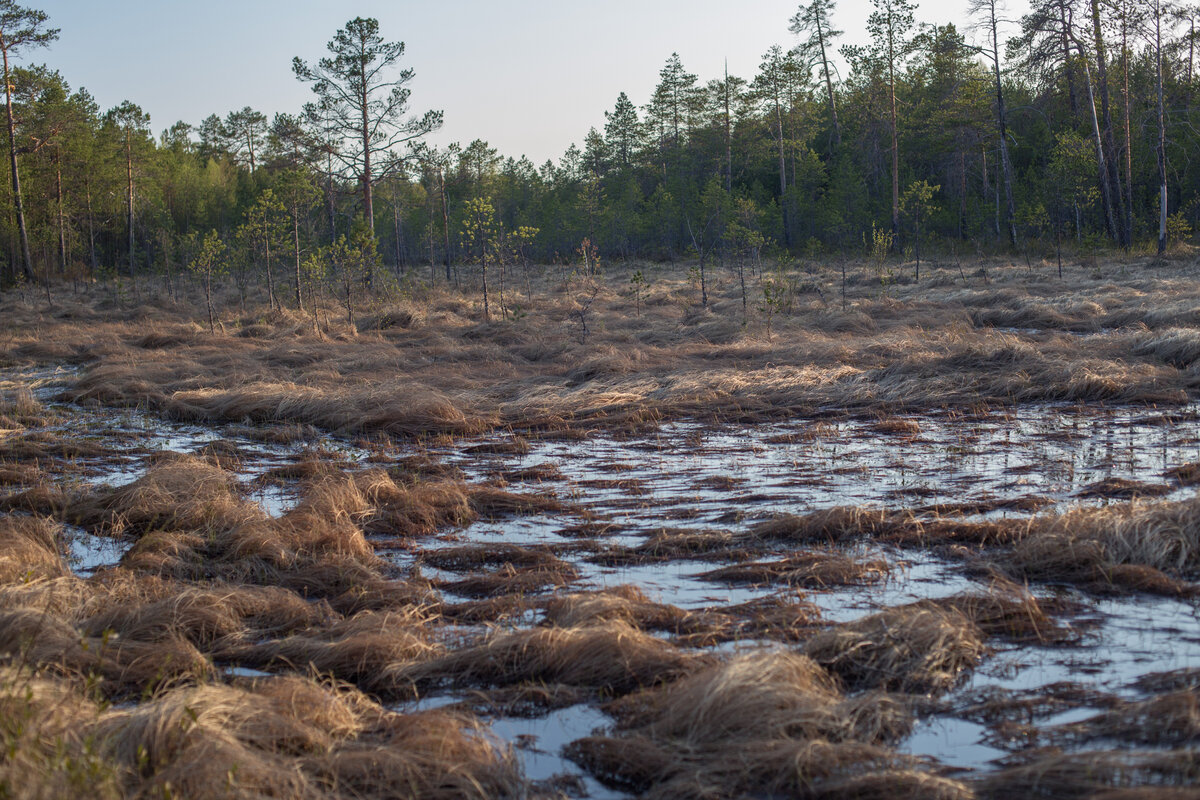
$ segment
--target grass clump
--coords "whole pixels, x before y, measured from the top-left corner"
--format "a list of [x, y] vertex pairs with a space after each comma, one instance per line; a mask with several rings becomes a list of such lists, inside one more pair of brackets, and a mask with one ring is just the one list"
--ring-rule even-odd
[[856, 689], [883, 689], [922, 694], [946, 691], [979, 662], [986, 650], [980, 630], [966, 615], [956, 610], [916, 604], [892, 608], [850, 623], [840, 625], [816, 635], [806, 643], [803, 652], [841, 678], [848, 687]]
[[654, 798], [756, 796], [853, 797], [968, 797], [965, 786], [918, 771], [915, 762], [890, 750], [885, 743], [897, 740], [909, 731], [913, 718], [904, 704], [883, 693], [870, 693], [849, 699], [842, 694], [838, 679], [806, 656], [783, 650], [747, 654], [704, 668], [667, 685], [640, 692], [609, 705], [617, 720], [615, 732], [574, 741], [567, 749], [567, 755], [605, 783]]

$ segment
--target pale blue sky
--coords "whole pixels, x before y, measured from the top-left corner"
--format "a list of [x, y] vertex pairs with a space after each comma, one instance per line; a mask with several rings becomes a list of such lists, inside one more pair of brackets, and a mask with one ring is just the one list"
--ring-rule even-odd
[[[104, 109], [129, 98], [150, 113], [155, 133], [181, 119], [195, 124], [210, 113], [222, 114], [248, 105], [268, 113], [296, 111], [312, 95], [291, 75], [291, 57], [320, 58], [331, 35], [354, 16], [378, 17], [384, 37], [407, 42], [405, 64], [414, 68], [412, 110], [443, 109], [447, 121], [436, 142], [487, 140], [505, 155], [527, 155], [536, 162], [559, 157], [571, 142], [581, 142], [590, 126], [602, 127], [604, 114], [622, 90], [640, 107], [658, 81], [658, 71], [672, 51], [678, 51], [686, 68], [706, 80], [720, 75], [727, 57], [730, 73], [752, 79], [762, 55], [772, 44], [793, 45], [787, 26], [797, 4], [792, 0], [610, 0], [603, 2], [446, 0], [442, 2], [309, 0], [27, 0], [28, 5], [45, 10], [63, 33], [50, 49], [30, 53], [21, 60], [45, 62], [61, 71], [73, 87], [86, 86]], [[841, 0], [835, 20], [849, 41], [861, 41], [870, 0]], [[966, 0], [941, 0], [921, 5], [918, 19], [930, 22], [964, 21]]]

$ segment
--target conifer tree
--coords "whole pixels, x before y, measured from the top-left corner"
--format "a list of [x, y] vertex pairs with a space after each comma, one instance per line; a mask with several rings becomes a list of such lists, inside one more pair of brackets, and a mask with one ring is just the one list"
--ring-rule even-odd
[[11, 180], [14, 207], [20, 240], [23, 273], [27, 279], [33, 279], [33, 266], [21, 187], [18, 160], [18, 148], [13, 110], [12, 93], [11, 61], [13, 57], [26, 50], [47, 45], [58, 37], [59, 29], [47, 27], [48, 15], [42, 11], [23, 7], [10, 0], [0, 0], [0, 55], [3, 61], [6, 101], [6, 112]]
[[319, 101], [317, 106], [327, 113], [331, 133], [340, 146], [333, 155], [361, 186], [363, 218], [369, 231], [374, 234], [373, 185], [386, 176], [389, 165], [397, 163], [381, 157], [399, 144], [415, 141], [442, 126], [442, 112], [430, 110], [419, 117], [407, 115], [411, 91], [407, 85], [415, 75], [411, 68], [396, 70], [405, 50], [404, 42], [386, 42], [380, 34], [378, 20], [356, 16], [337, 32], [327, 46], [330, 54], [311, 65], [298, 57], [293, 60], [293, 71], [298, 79], [310, 84]]

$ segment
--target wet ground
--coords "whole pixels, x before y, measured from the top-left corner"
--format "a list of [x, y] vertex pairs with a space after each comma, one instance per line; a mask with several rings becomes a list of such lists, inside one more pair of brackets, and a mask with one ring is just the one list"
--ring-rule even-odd
[[[635, 547], [662, 530], [737, 531], [773, 515], [849, 505], [927, 509], [979, 518], [1066, 510], [1077, 504], [1099, 504], [1138, 495], [1171, 500], [1193, 495], [1170, 471], [1200, 460], [1200, 410], [1055, 406], [875, 419], [830, 419], [764, 426], [723, 428], [673, 422], [636, 438], [598, 434], [582, 440], [489, 440], [383, 446], [312, 434], [290, 442], [271, 442], [244, 425], [210, 427], [166, 422], [136, 410], [86, 409], [53, 401], [73, 374], [42, 370], [0, 375], [0, 388], [28, 385], [58, 417], [48, 432], [104, 447], [103, 455], [79, 455], [64, 466], [68, 481], [120, 484], [136, 479], [157, 452], [205, 452], [223, 455], [268, 514], [281, 515], [296, 499], [296, 486], [262, 479], [269, 470], [314, 455], [357, 468], [421, 453], [461, 468], [470, 482], [500, 482], [512, 491], [553, 494], [572, 508], [568, 513], [485, 521], [388, 555], [397, 564], [447, 582], [462, 576], [423, 563], [433, 549], [471, 544], [562, 545], [576, 536], [583, 517], [605, 546]], [[969, 710], [975, 700], [1005, 693], [1047, 693], [1054, 684], [1078, 684], [1075, 702], [1039, 706], [1026, 721], [1040, 727], [1076, 721], [1102, 710], [1087, 697], [1138, 699], [1137, 678], [1152, 673], [1200, 666], [1200, 615], [1192, 602], [1139, 595], [1096, 599], [1067, 586], [1031, 586], [1037, 597], [1077, 603], [1080, 611], [1062, 623], [1079, 626], [1080, 641], [1072, 647], [998, 645], [970, 677], [925, 714], [902, 749], [954, 767], [985, 771], [1021, 745]], [[983, 587], [956, 563], [924, 551], [865, 544], [851, 548], [854, 558], [884, 560], [890, 568], [879, 580], [824, 589], [727, 584], [700, 577], [718, 565], [703, 559], [617, 566], [596, 563], [594, 548], [558, 554], [578, 572], [569, 591], [635, 584], [655, 600], [688, 609], [720, 608], [782, 593], [813, 603], [827, 622], [845, 622], [889, 606]], [[520, 752], [531, 780], [566, 774], [593, 797], [617, 797], [560, 756], [562, 746], [610, 723], [602, 710], [579, 704], [535, 718], [495, 717], [491, 731]], [[130, 543], [73, 530], [68, 545], [73, 567], [80, 575], [118, 561]], [[427, 696], [406, 709], [466, 701], [467, 693]], [[779, 645], [754, 641], [722, 643], [726, 651]]]

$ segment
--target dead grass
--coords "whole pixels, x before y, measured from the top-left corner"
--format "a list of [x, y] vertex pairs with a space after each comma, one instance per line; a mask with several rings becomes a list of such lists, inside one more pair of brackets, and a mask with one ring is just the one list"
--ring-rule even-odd
[[913, 717], [904, 704], [883, 693], [868, 693], [848, 699], [842, 695], [838, 680], [808, 657], [783, 651], [753, 653], [702, 669], [664, 686], [639, 692], [608, 705], [618, 722], [614, 734], [581, 739], [568, 746], [567, 755], [605, 783], [652, 798], [760, 796], [847, 797], [970, 797], [966, 786], [916, 770], [916, 764], [884, 746], [908, 733]]
[[1029, 522], [1017, 518], [999, 519], [980, 522], [905, 511], [896, 511], [860, 506], [843, 506], [815, 511], [801, 516], [785, 515], [754, 525], [750, 530], [751, 536], [763, 541], [793, 544], [836, 544], [853, 542], [862, 539], [908, 546], [925, 546], [959, 543], [977, 546], [989, 546], [1010, 543], [1023, 537]]
[[506, 632], [497, 631], [476, 642], [421, 662], [388, 670], [382, 680], [398, 687], [409, 685], [421, 690], [437, 686], [505, 686], [528, 682], [555, 683], [586, 688], [600, 693], [617, 694], [670, 679], [704, 662], [706, 658], [690, 654], [618, 620], [568, 628], [547, 627]]
[[1104, 708], [1121, 703], [1116, 696], [1081, 682], [1066, 681], [1029, 689], [1008, 689], [996, 687], [985, 687], [960, 694], [951, 700], [945, 701], [945, 709], [949, 714], [992, 727], [1008, 723], [1030, 723], [1034, 720], [1072, 709], [1089, 707]]
[[[911, 425], [893, 426], [896, 411], [1059, 400], [1162, 403], [1182, 403], [1193, 388], [1195, 290], [1187, 267], [1177, 265], [1155, 275], [1115, 275], [1098, 280], [1081, 270], [1066, 285], [999, 263], [988, 265], [988, 285], [945, 279], [890, 288], [885, 297], [869, 282], [852, 282], [848, 310], [833, 309], [816, 297], [800, 299], [773, 321], [771, 338], [756, 315], [743, 327], [737, 286], [721, 279], [712, 285], [712, 311], [694, 312], [682, 269], [644, 265], [664, 291], [638, 318], [613, 283], [597, 297], [593, 335], [580, 344], [561, 330], [570, 298], [541, 286], [539, 312], [511, 321], [483, 324], [465, 296], [445, 288], [421, 289], [421, 300], [360, 309], [361, 331], [323, 321], [320, 331], [294, 314], [228, 308], [220, 313], [241, 329], [209, 336], [188, 317], [188, 303], [119, 310], [100, 293], [78, 300], [76, 313], [64, 316], [34, 305], [11, 303], [4, 310], [9, 337], [0, 353], [9, 362], [33, 360], [84, 362], [87, 370], [68, 395], [77, 399], [147, 407], [181, 419], [313, 426], [343, 432], [379, 431], [414, 437], [514, 429], [531, 432], [632, 428], [673, 416], [716, 416], [734, 420], [777, 419], [821, 408], [845, 408], [874, 417], [903, 435], [914, 435]], [[817, 268], [805, 282], [833, 280], [830, 271]]]
[[179, 636], [165, 637], [153, 643], [122, 640], [118, 637], [84, 636], [71, 625], [38, 609], [16, 608], [0, 613], [0, 654], [12, 663], [25, 664], [73, 678], [101, 677], [103, 691], [112, 696], [137, 695], [179, 682], [193, 681], [211, 676], [213, 671], [210, 661], [187, 640]]
[[59, 526], [49, 520], [6, 514], [0, 517], [0, 584], [39, 579], [51, 579], [68, 575], [69, 571], [61, 556], [59, 548]]
[[433, 584], [441, 590], [469, 598], [493, 598], [511, 595], [528, 595], [567, 587], [578, 578], [578, 572], [571, 564], [562, 563], [519, 568], [509, 564], [492, 571], [474, 573], [455, 580], [438, 581]]
[[547, 624], [562, 628], [569, 628], [612, 621], [619, 621], [639, 629], [678, 632], [686, 628], [692, 614], [677, 607], [653, 602], [639, 587], [632, 585], [623, 585], [600, 591], [560, 595], [552, 598], [545, 603], [544, 618]]
[[265, 520], [265, 514], [255, 505], [242, 500], [235, 477], [202, 457], [172, 455], [159, 460], [139, 479], [125, 486], [100, 492], [80, 500], [70, 511], [73, 520], [87, 527], [108, 529], [139, 534], [157, 530], [188, 531], [207, 536], [226, 532], [246, 523]]
[[1054, 619], [1051, 612], [1070, 609], [1070, 605], [1055, 600], [1039, 601], [1027, 588], [1002, 579], [994, 579], [986, 590], [963, 593], [934, 601], [924, 601], [926, 605], [956, 611], [962, 614], [986, 636], [1024, 644], [1054, 645], [1079, 644], [1082, 634], [1080, 627], [1065, 626]]
[[28, 669], [0, 666], [0, 744], [4, 747], [0, 760], [0, 793], [15, 800], [58, 800], [62, 798], [94, 798], [98, 800], [117, 800], [123, 796], [122, 786], [126, 777], [120, 767], [109, 760], [89, 740], [87, 732], [100, 716], [102, 707], [86, 695], [82, 684], [39, 675]]
[[780, 738], [882, 741], [895, 738], [906, 731], [910, 720], [901, 706], [888, 706], [895, 718], [880, 725], [877, 716], [869, 715], [868, 736], [858, 735], [857, 725], [865, 704], [845, 706], [837, 681], [827, 671], [805, 656], [784, 652], [770, 652], [740, 657], [687, 676], [667, 686], [630, 696], [610, 706], [622, 730], [637, 730], [656, 739], [680, 740], [696, 746], [717, 746], [749, 738], [776, 739]]
[[132, 782], [142, 796], [210, 797], [215, 787], [223, 787], [224, 796], [297, 798], [406, 796], [444, 798], [516, 797], [522, 782], [512, 758], [495, 748], [473, 720], [436, 711], [408, 716], [388, 713], [352, 690], [298, 679], [255, 680], [245, 688], [207, 686], [172, 692], [132, 710], [109, 713], [96, 725], [96, 731], [113, 758], [138, 777]]
[[791, 554], [777, 561], [743, 563], [702, 573], [699, 577], [716, 582], [757, 586], [780, 584], [815, 589], [823, 589], [836, 586], [872, 583], [884, 580], [892, 569], [885, 559], [858, 560], [840, 551], [830, 549]]
[[402, 612], [383, 613], [366, 611], [318, 630], [295, 634], [281, 639], [259, 643], [250, 642], [229, 652], [231, 660], [266, 668], [284, 667], [305, 675], [311, 670], [335, 676], [339, 680], [357, 684], [371, 691], [389, 692], [394, 686], [385, 674], [412, 667], [414, 663], [427, 661], [442, 654], [444, 649], [433, 641], [427, 626], [430, 621], [429, 612], [419, 608], [412, 608]]
[[1059, 798], [1066, 800], [1099, 796], [1103, 791], [1116, 789], [1143, 790], [1192, 787], [1200, 778], [1200, 759], [1194, 749], [1180, 750], [1114, 750], [1079, 753], [1051, 753], [1025, 764], [995, 771], [984, 778], [977, 784], [982, 798], [1036, 797]]
[[911, 693], [934, 693], [946, 691], [979, 662], [986, 650], [980, 630], [962, 612], [915, 604], [892, 608], [850, 623], [840, 625], [818, 634], [806, 643], [803, 652], [843, 679], [849, 687], [857, 689], [885, 689]]
[[1195, 691], [1183, 690], [1165, 694], [1143, 701], [1122, 702], [1095, 716], [1076, 723], [1058, 726], [1047, 731], [1045, 735], [1048, 741], [1056, 743], [1077, 743], [1101, 740], [1126, 742], [1132, 746], [1155, 747], [1184, 747], [1194, 745], [1200, 738], [1200, 698]]
[[1058, 517], [1042, 518], [1031, 526], [1030, 534], [1017, 543], [1000, 562], [1010, 573], [1028, 580], [1065, 580], [1081, 584], [1095, 591], [1143, 591], [1171, 595], [1186, 594], [1191, 590], [1175, 578], [1200, 575], [1200, 525], [1196, 523], [1200, 500], [1149, 504], [1131, 503], [1092, 509], [1078, 509]]
[[109, 631], [124, 639], [152, 642], [182, 636], [197, 646], [213, 651], [226, 650], [239, 640], [281, 635], [333, 622], [335, 615], [325, 602], [312, 603], [283, 588], [234, 585], [211, 587], [164, 584], [144, 603], [131, 602], [118, 591], [103, 600], [107, 607], [86, 619], [85, 628], [91, 635], [97, 636]]
[[[1102, 706], [1104, 713], [1049, 734], [1072, 747], [1108, 740], [1171, 749], [1123, 754], [1029, 752], [971, 786], [890, 749], [909, 730], [920, 695], [945, 692], [981, 659], [987, 638], [1036, 645], [1075, 644], [1080, 633], [1055, 619], [1070, 610], [1014, 584], [898, 608], [823, 630], [819, 612], [796, 591], [883, 578], [887, 563], [801, 547], [873, 542], [952, 553], [978, 572], [1106, 590], [1185, 594], [1200, 565], [1195, 502], [1124, 504], [1061, 516], [964, 521], [964, 514], [1035, 511], [1044, 498], [954, 503], [903, 511], [848, 507], [768, 520], [739, 531], [661, 529], [633, 547], [428, 549], [426, 563], [465, 574], [440, 585], [480, 599], [447, 604], [429, 582], [375, 555], [384, 541], [404, 548], [482, 518], [578, 512], [543, 488], [513, 493], [506, 482], [559, 481], [558, 469], [522, 462], [533, 438], [641, 435], [665, 419], [763, 421], [821, 412], [864, 417], [879, 437], [922, 435], [910, 412], [1052, 401], [1180, 403], [1197, 389], [1196, 284], [1189, 272], [1059, 282], [989, 267], [990, 285], [947, 279], [888, 288], [853, 280], [845, 312], [806, 295], [775, 320], [770, 340], [754, 315], [745, 327], [730, 283], [713, 282], [713, 311], [696, 311], [680, 277], [653, 266], [655, 283], [641, 318], [615, 290], [598, 294], [594, 335], [584, 344], [561, 334], [562, 297], [546, 291], [544, 313], [484, 325], [463, 295], [422, 289], [411, 302], [363, 309], [359, 330], [285, 314], [223, 311], [228, 333], [210, 335], [187, 318], [189, 308], [153, 300], [130, 310], [93, 296], [52, 311], [0, 297], [0, 361], [78, 362], [84, 369], [63, 396], [86, 403], [135, 406], [178, 419], [229, 425], [226, 433], [274, 443], [309, 442], [319, 429], [359, 436], [372, 469], [315, 450], [264, 478], [294, 486], [301, 502], [276, 520], [248, 501], [230, 468], [246, 455], [222, 442], [193, 457], [122, 452], [42, 426], [53, 418], [27, 388], [0, 387], [0, 429], [1, 481], [0, 506], [38, 514], [0, 516], [0, 795], [22, 779], [19, 797], [523, 797], [535, 792], [465, 703], [453, 713], [392, 714], [368, 697], [407, 698], [441, 687], [482, 691], [477, 708], [520, 714], [615, 697], [616, 729], [572, 744], [569, 753], [596, 776], [649, 797], [925, 797], [1141, 795], [1150, 788], [1195, 782], [1195, 681], [1189, 672], [1146, 679], [1161, 697]], [[691, 611], [653, 601], [635, 587], [539, 595], [575, 580], [566, 551], [618, 566], [684, 559], [711, 562], [709, 580], [793, 588], [740, 605]], [[67, 574], [55, 533], [56, 520], [138, 540], [121, 564], [84, 581]], [[1064, 691], [967, 710], [1008, 720], [1105, 699]], [[151, 468], [126, 487], [78, 490], [61, 479], [146, 456]], [[423, 441], [488, 457], [495, 484], [470, 486], [457, 468], [426, 455]], [[802, 649], [717, 658], [688, 649], [746, 638], [785, 641]], [[1106, 483], [1084, 489], [1087, 496], [1126, 500], [1163, 491], [1165, 485]], [[288, 674], [265, 679], [223, 678], [225, 665], [254, 666]], [[613, 532], [612, 524], [590, 518], [562, 530], [592, 536]], [[615, 475], [594, 485], [637, 494], [638, 483]], [[739, 480], [730, 475], [695, 488], [731, 492]], [[1189, 484], [1193, 472], [1182, 468], [1164, 477]]]

